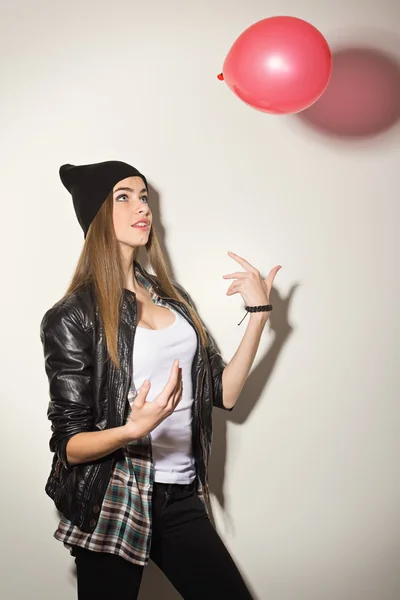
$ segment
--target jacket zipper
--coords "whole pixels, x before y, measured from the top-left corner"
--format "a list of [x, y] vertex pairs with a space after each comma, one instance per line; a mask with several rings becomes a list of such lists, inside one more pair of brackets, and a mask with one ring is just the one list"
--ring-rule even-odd
[[[205, 367], [204, 367], [202, 376], [201, 385], [200, 399], [199, 404], [199, 410], [200, 432], [200, 439], [203, 456], [204, 470], [204, 480], [205, 478], [204, 487], [204, 491], [207, 502], [209, 503], [210, 499], [209, 494], [208, 471], [205, 448], [204, 446], [203, 429], [203, 423], [201, 413], [201, 402], [203, 397], [203, 393], [205, 374]], [[204, 362], [204, 355], [203, 360]]]

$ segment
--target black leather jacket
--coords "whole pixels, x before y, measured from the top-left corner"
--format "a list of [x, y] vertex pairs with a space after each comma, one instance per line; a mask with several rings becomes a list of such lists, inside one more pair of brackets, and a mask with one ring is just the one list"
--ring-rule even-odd
[[[132, 376], [132, 355], [137, 313], [136, 298], [134, 292], [124, 289], [119, 328], [118, 347], [121, 368], [117, 370], [107, 357], [104, 330], [100, 322], [92, 287], [88, 285], [63, 303], [59, 301], [45, 313], [41, 323], [40, 334], [45, 356], [45, 367], [49, 382], [50, 401], [47, 414], [52, 424], [52, 435], [50, 441], [50, 449], [54, 454], [50, 473], [45, 488], [47, 494], [51, 497], [59, 511], [83, 531], [92, 532], [96, 526], [99, 512], [115, 461], [121, 456], [120, 450], [93, 462], [69, 465], [66, 454], [66, 446], [69, 439], [79, 432], [96, 431], [123, 425], [128, 415], [129, 405], [127, 398]], [[212, 406], [224, 408], [222, 400], [222, 374], [225, 364], [213, 339], [207, 331], [208, 339], [207, 349], [201, 346], [199, 336], [192, 368], [192, 377], [194, 400], [192, 433], [194, 454], [198, 476], [207, 496], [208, 493], [207, 468], [212, 439]], [[176, 300], [166, 298], [155, 276], [150, 274], [135, 261], [136, 266], [158, 294], [188, 321], [192, 322], [184, 305]], [[185, 290], [174, 281], [175, 286], [193, 306], [191, 299]]]

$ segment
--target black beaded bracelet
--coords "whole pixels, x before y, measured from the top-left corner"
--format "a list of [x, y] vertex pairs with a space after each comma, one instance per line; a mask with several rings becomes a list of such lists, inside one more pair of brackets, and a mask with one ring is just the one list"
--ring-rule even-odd
[[272, 311], [273, 307], [272, 305], [268, 304], [269, 305], [251, 306], [245, 306], [245, 310], [247, 311], [245, 315], [238, 325], [240, 325], [243, 321], [246, 316], [247, 316], [248, 312], [267, 312]]

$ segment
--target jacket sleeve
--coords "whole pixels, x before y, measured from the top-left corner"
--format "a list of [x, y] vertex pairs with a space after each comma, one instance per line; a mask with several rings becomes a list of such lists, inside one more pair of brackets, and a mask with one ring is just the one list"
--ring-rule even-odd
[[52, 435], [50, 441], [50, 451], [55, 452], [65, 467], [69, 468], [66, 452], [67, 443], [72, 436], [80, 432], [93, 430], [92, 403], [92, 380], [93, 354], [91, 336], [85, 329], [78, 314], [73, 307], [65, 305], [61, 308], [56, 306], [47, 311], [42, 320], [40, 327], [40, 336], [44, 352], [45, 368], [49, 383], [49, 392], [50, 398], [47, 415], [51, 422]]
[[[220, 350], [214, 338], [213, 338], [203, 322], [201, 321], [206, 333], [207, 341], [207, 345], [206, 350], [211, 369], [213, 390], [213, 404], [214, 406], [222, 409], [231, 411], [233, 408], [226, 408], [223, 404], [223, 393], [222, 376], [226, 363], [222, 357]], [[190, 296], [186, 290], [179, 284], [173, 282], [174, 285], [187, 301], [194, 310], [198, 313]]]

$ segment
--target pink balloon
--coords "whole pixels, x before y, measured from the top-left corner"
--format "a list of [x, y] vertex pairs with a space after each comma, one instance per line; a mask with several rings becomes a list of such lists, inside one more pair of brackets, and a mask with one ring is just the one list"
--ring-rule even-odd
[[234, 43], [223, 64], [223, 77], [229, 87], [241, 100], [257, 109], [268, 113], [279, 114], [296, 113], [309, 107], [322, 95], [329, 82], [332, 66], [331, 51], [325, 38], [313, 25], [299, 18], [282, 16], [264, 19], [254, 24], [244, 31]]

